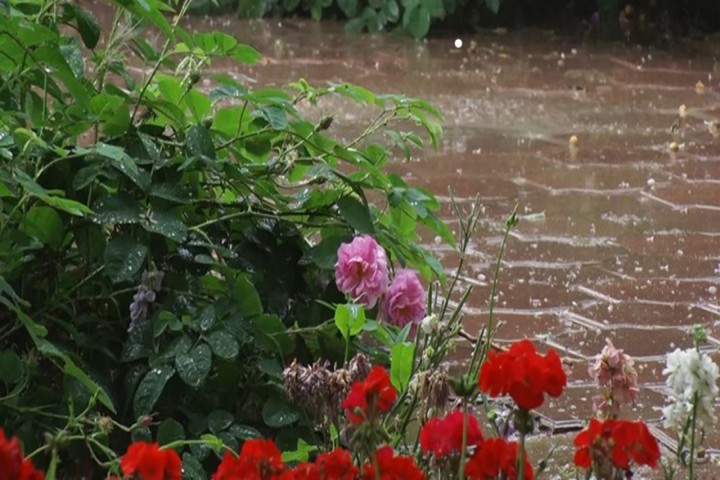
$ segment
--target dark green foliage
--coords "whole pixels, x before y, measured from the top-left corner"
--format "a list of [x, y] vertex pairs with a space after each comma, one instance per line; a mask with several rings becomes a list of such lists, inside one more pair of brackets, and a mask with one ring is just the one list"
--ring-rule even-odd
[[[133, 18], [132, 28], [119, 25], [103, 39], [92, 14], [73, 2], [59, 2], [57, 8], [43, 9], [36, 3], [12, 3], [12, 16], [0, 10], [0, 319], [0, 426], [22, 438], [27, 452], [46, 445], [34, 461], [57, 471], [60, 478], [80, 478], [93, 456], [111, 463], [131, 439], [152, 438], [164, 443], [207, 436], [205, 444], [183, 450], [183, 461], [189, 473], [203, 479], [201, 464], [213, 464], [218, 444], [237, 448], [243, 440], [296, 424], [300, 413], [285, 401], [280, 384], [282, 368], [291, 360], [342, 359], [343, 342], [329, 310], [320, 303], [342, 300], [334, 286], [333, 271], [338, 244], [361, 232], [373, 232], [386, 247], [396, 263], [414, 266], [427, 278], [443, 276], [440, 265], [417, 244], [421, 226], [451, 242], [450, 230], [435, 216], [440, 206], [432, 195], [382, 171], [391, 156], [423, 143], [417, 133], [392, 130], [399, 121], [425, 133], [435, 147], [439, 138], [438, 113], [425, 102], [394, 95], [381, 96], [349, 84], [312, 87], [302, 80], [286, 89], [250, 88], [224, 75], [213, 76], [210, 93], [195, 88], [214, 58], [223, 56], [249, 65], [258, 61], [258, 52], [223, 33], [190, 33], [169, 22], [162, 0], [117, 0], [116, 4]], [[377, 109], [377, 119], [351, 142], [345, 145], [328, 135], [331, 120], [312, 122], [298, 113], [297, 105], [329, 95], [342, 96]], [[159, 51], [144, 40], [137, 23], [150, 24], [168, 37]], [[130, 50], [138, 54], [146, 76], [130, 75], [125, 57]], [[294, 446], [302, 428], [283, 431], [285, 441]], [[75, 37], [60, 34], [63, 24], [72, 26]], [[132, 428], [123, 432], [103, 415]], [[370, 143], [368, 138], [381, 139], [384, 132], [388, 144]], [[378, 204], [366, 200], [371, 191]]]

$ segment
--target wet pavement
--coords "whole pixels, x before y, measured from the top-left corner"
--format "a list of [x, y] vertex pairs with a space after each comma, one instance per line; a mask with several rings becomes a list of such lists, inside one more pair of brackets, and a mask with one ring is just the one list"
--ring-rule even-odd
[[[443, 201], [443, 211], [452, 226], [447, 188], [452, 188], [462, 206], [478, 196], [483, 213], [460, 286], [475, 285], [465, 315], [465, 331], [474, 336], [486, 320], [492, 266], [499, 247], [505, 218], [518, 201], [523, 218], [511, 235], [501, 271], [496, 316], [504, 323], [496, 338], [503, 343], [526, 337], [557, 349], [567, 361], [569, 374], [567, 394], [540, 410], [547, 428], [576, 428], [590, 416], [593, 388], [586, 368], [608, 338], [635, 358], [641, 384], [640, 403], [628, 416], [650, 421], [667, 446], [673, 441], [660, 430], [665, 354], [676, 347], [692, 346], [690, 331], [694, 323], [704, 325], [710, 336], [707, 348], [720, 361], [720, 140], [713, 122], [720, 119], [720, 62], [720, 40], [694, 44], [672, 53], [614, 45], [595, 46], [541, 32], [490, 34], [463, 38], [464, 47], [454, 48], [454, 38], [418, 42], [389, 35], [357, 36], [345, 34], [339, 25], [295, 20], [247, 22], [224, 18], [193, 19], [197, 30], [221, 29], [256, 47], [265, 57], [263, 64], [252, 68], [216, 64], [212, 67], [257, 85], [281, 85], [303, 76], [311, 83], [350, 81], [379, 92], [402, 93], [427, 99], [443, 113], [445, 134], [441, 151], [420, 153], [410, 162], [397, 161], [392, 167], [411, 183], [432, 189]], [[335, 113], [332, 134], [349, 136], [364, 124], [367, 112], [339, 101], [321, 103], [314, 115]], [[458, 255], [429, 238], [428, 244], [452, 273]], [[706, 444], [710, 452], [720, 453], [720, 433], [710, 432]], [[471, 348], [463, 339], [457, 346], [454, 358], [461, 364]], [[678, 128], [672, 129], [681, 105], [687, 105], [687, 116]], [[711, 467], [700, 478], [720, 478]], [[569, 145], [571, 135], [578, 136], [577, 149]]]

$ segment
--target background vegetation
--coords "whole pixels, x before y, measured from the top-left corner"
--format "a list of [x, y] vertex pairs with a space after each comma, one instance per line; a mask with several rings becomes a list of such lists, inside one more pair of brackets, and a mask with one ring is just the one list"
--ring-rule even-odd
[[316, 20], [330, 18], [345, 21], [347, 30], [375, 32], [383, 30], [394, 31], [420, 38], [430, 34], [438, 35], [467, 32], [482, 28], [509, 27], [513, 28], [532, 27], [558, 28], [606, 40], [621, 39], [624, 33], [619, 17], [629, 4], [633, 11], [629, 16], [631, 28], [648, 32], [630, 40], [651, 43], [656, 43], [696, 33], [708, 33], [720, 30], [720, 2], [713, 0], [446, 0], [193, 0], [192, 11], [199, 13], [227, 13], [235, 11], [241, 16], [252, 18], [293, 15], [308, 16]]
[[[441, 132], [436, 111], [425, 102], [396, 95], [379, 95], [350, 84], [314, 87], [302, 80], [283, 89], [252, 89], [224, 74], [211, 78], [211, 88], [198, 89], [206, 67], [218, 56], [253, 65], [260, 57], [255, 50], [222, 33], [189, 33], [177, 25], [188, 4], [169, 6], [161, 0], [125, 0], [114, 2], [118, 12], [111, 32], [101, 32], [92, 14], [70, 0], [16, 1], [0, 9], [0, 325], [0, 426], [22, 440], [26, 453], [53, 478], [94, 478], [97, 466], [109, 467], [132, 440], [156, 438], [161, 444], [208, 435], [235, 451], [244, 439], [272, 435], [285, 450], [309, 434], [300, 411], [285, 400], [281, 373], [290, 360], [339, 362], [360, 348], [377, 361], [387, 360], [385, 351], [342, 338], [333, 321], [334, 311], [328, 304], [344, 299], [335, 286], [333, 271], [338, 245], [360, 233], [372, 234], [386, 245], [392, 262], [418, 269], [427, 279], [443, 277], [440, 263], [417, 245], [420, 225], [452, 243], [450, 232], [434, 215], [439, 206], [433, 195], [383, 171], [389, 160], [424, 144], [420, 131], [436, 146]], [[310, 122], [297, 108], [329, 94], [347, 97], [376, 111], [375, 119], [345, 144], [331, 137], [332, 117]], [[204, 478], [203, 462], [211, 468], [218, 457], [201, 441], [183, 450], [183, 461], [192, 478]], [[166, 36], [157, 50], [140, 32], [148, 23]], [[383, 325], [375, 330], [380, 338], [394, 338], [399, 332]], [[130, 75], [131, 64], [144, 74]], [[180, 14], [169, 24], [173, 8]]]

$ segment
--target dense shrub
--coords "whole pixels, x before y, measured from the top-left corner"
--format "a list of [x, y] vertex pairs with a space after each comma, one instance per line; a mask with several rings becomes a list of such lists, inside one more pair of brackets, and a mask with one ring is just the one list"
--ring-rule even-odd
[[[382, 360], [383, 351], [345, 341], [334, 325], [330, 304], [342, 298], [335, 285], [333, 271], [338, 245], [359, 233], [372, 234], [386, 245], [391, 261], [418, 269], [426, 279], [443, 276], [440, 264], [416, 244], [420, 225], [452, 243], [448, 228], [435, 217], [439, 204], [431, 194], [383, 171], [390, 159], [424, 143], [416, 131], [424, 130], [435, 146], [439, 138], [438, 113], [426, 103], [396, 95], [378, 95], [349, 84], [313, 87], [302, 80], [284, 89], [251, 89], [227, 75], [212, 76], [210, 89], [197, 88], [216, 56], [251, 65], [261, 57], [255, 50], [222, 33], [190, 33], [176, 25], [187, 5], [179, 5], [175, 23], [169, 23], [171, 10], [162, 0], [119, 0], [117, 19], [111, 32], [100, 32], [92, 14], [73, 1], [11, 2], [10, 10], [0, 9], [0, 308], [0, 424], [23, 441], [27, 452], [40, 447], [34, 463], [62, 470], [64, 478], [77, 478], [91, 470], [92, 461], [107, 462], [132, 440], [154, 437], [162, 443], [210, 434], [235, 450], [242, 440], [282, 429], [280, 445], [294, 445], [308, 430], [300, 425], [301, 412], [287, 402], [281, 384], [281, 369], [291, 359], [340, 361], [360, 348]], [[376, 110], [374, 121], [345, 144], [330, 136], [332, 117], [310, 122], [297, 109], [327, 96], [342, 96]], [[186, 450], [184, 461], [192, 467], [215, 456], [203, 443]], [[159, 51], [146, 41], [141, 29], [148, 23], [166, 37]], [[137, 54], [132, 66], [142, 68], [142, 79], [130, 74], [129, 51]], [[414, 131], [392, 130], [402, 120]], [[383, 326], [380, 330], [394, 336], [399, 329]]]

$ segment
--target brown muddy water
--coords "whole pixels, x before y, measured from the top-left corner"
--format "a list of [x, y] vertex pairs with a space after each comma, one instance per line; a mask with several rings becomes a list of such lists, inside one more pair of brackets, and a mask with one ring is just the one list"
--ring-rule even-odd
[[[474, 336], [485, 322], [493, 263], [499, 247], [504, 220], [518, 201], [522, 220], [512, 233], [502, 265], [496, 315], [504, 323], [497, 336], [501, 343], [528, 337], [540, 345], [555, 347], [569, 362], [568, 393], [541, 408], [541, 424], [555, 433], [579, 428], [591, 414], [590, 398], [595, 393], [586, 368], [608, 338], [635, 358], [641, 383], [640, 404], [627, 416], [646, 420], [667, 447], [673, 444], [672, 435], [661, 429], [665, 354], [676, 347], [692, 346], [690, 331], [694, 323], [704, 325], [710, 335], [708, 348], [720, 361], [720, 140], [716, 121], [720, 121], [720, 40], [711, 40], [671, 52], [612, 45], [592, 46], [544, 32], [501, 33], [461, 37], [463, 47], [455, 48], [455, 37], [418, 42], [389, 34], [356, 36], [344, 33], [341, 25], [293, 20], [239, 21], [230, 17], [192, 18], [188, 28], [202, 31], [220, 29], [257, 48], [265, 56], [261, 65], [251, 68], [230, 64], [214, 64], [212, 68], [245, 79], [251, 86], [282, 85], [302, 77], [315, 84], [349, 81], [383, 93], [401, 93], [427, 99], [443, 113], [445, 134], [441, 151], [420, 153], [411, 161], [392, 165], [410, 183], [427, 187], [439, 195], [451, 226], [448, 188], [452, 188], [461, 204], [468, 205], [477, 194], [482, 207], [483, 219], [471, 249], [462, 284], [475, 286], [465, 316], [465, 331]], [[332, 113], [335, 119], [330, 133], [348, 137], [367, 121], [366, 112], [336, 101], [322, 104], [315, 114]], [[459, 258], [450, 249], [430, 240], [428, 244], [451, 273]], [[716, 430], [707, 439], [708, 454], [720, 455], [720, 435]], [[458, 343], [454, 357], [461, 363], [471, 349], [464, 340]], [[708, 464], [698, 478], [720, 478], [720, 468]], [[104, 24], [112, 23], [112, 12], [98, 5], [93, 8]], [[681, 104], [688, 114], [675, 129]], [[569, 137], [577, 136], [577, 146], [570, 146]]]

